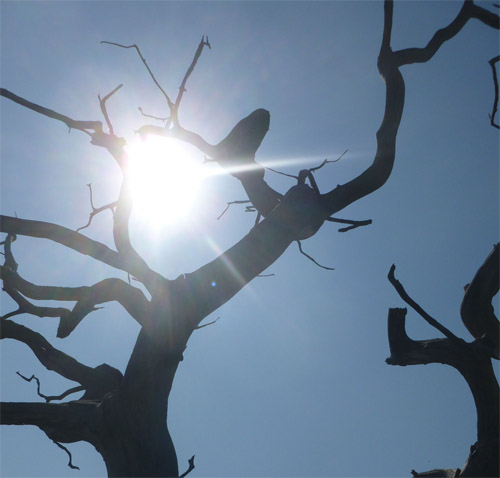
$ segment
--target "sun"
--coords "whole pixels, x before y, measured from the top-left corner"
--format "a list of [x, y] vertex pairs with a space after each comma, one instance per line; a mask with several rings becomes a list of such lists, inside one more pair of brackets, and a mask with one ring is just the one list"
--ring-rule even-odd
[[160, 227], [187, 219], [200, 189], [201, 184], [205, 178], [204, 169], [201, 164], [200, 156], [195, 156], [194, 148], [173, 139], [151, 136], [144, 140], [137, 140], [127, 146], [127, 151], [129, 158], [128, 170], [134, 203], [133, 214], [144, 222], [156, 227]]

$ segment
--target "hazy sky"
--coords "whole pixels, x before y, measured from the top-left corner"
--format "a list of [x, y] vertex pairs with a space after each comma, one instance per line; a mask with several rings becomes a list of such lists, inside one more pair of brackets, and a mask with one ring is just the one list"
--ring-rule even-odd
[[[383, 189], [344, 210], [338, 217], [374, 220], [372, 225], [340, 235], [333, 223], [302, 244], [307, 252], [335, 271], [321, 270], [299, 253], [295, 244], [267, 271], [275, 276], [257, 279], [209, 318], [220, 321], [193, 334], [179, 367], [169, 405], [169, 423], [182, 472], [194, 453], [196, 468], [190, 476], [270, 476], [395, 477], [439, 467], [462, 467], [476, 438], [474, 404], [465, 382], [455, 370], [443, 365], [388, 367], [387, 310], [404, 305], [385, 277], [392, 263], [397, 265], [396, 274], [413, 298], [454, 333], [471, 340], [458, 315], [464, 288], [499, 238], [499, 132], [488, 125], [493, 97], [493, 82], [488, 60], [498, 54], [498, 32], [473, 21], [428, 63], [403, 67], [407, 94], [393, 174]], [[291, 174], [349, 150], [342, 160], [319, 171], [316, 176], [322, 193], [355, 177], [371, 163], [375, 149], [375, 134], [383, 114], [385, 89], [376, 67], [383, 17], [383, 2], [1, 2], [1, 85], [23, 97], [77, 119], [101, 119], [97, 98], [123, 82], [124, 86], [108, 103], [116, 133], [133, 142], [135, 130], [145, 122], [136, 107], [159, 116], [166, 115], [164, 102], [134, 51], [98, 44], [102, 40], [138, 45], [165, 89], [174, 96], [202, 35], [207, 34], [213, 49], [205, 50], [188, 84], [180, 115], [181, 123], [215, 144], [242, 118], [260, 106], [271, 111], [271, 126], [256, 158]], [[86, 184], [93, 183], [96, 206], [116, 199], [120, 174], [108, 153], [89, 144], [87, 136], [3, 99], [1, 103], [1, 213], [57, 223], [74, 229], [86, 223], [90, 209]], [[236, 242], [252, 227], [255, 217], [234, 205], [220, 221], [215, 220], [228, 201], [246, 199], [237, 180], [224, 174], [207, 178], [188, 220], [158, 229], [136, 214], [133, 223], [133, 242], [152, 267], [171, 279], [196, 269]], [[139, 327], [117, 304], [108, 305], [84, 320], [67, 340], [56, 339], [57, 320], [22, 316], [14, 319], [42, 333], [53, 344], [91, 367], [104, 362], [124, 370]], [[79, 471], [68, 469], [66, 455], [35, 427], [1, 427], [1, 476], [103, 477], [104, 462], [89, 444], [68, 444]], [[43, 285], [89, 285], [108, 276], [126, 278], [122, 273], [46, 241], [19, 238], [13, 247], [21, 276]], [[35, 384], [23, 382], [14, 372], [39, 376], [45, 394], [57, 394], [73, 385], [41, 367], [27, 347], [7, 340], [2, 342], [2, 401], [38, 401]], [[460, 2], [398, 2], [395, 6], [393, 48], [424, 46], [435, 30], [448, 24], [460, 9]], [[407, 318], [407, 331], [414, 340], [441, 336], [411, 310]], [[111, 245], [111, 216], [103, 212], [84, 233]], [[294, 184], [292, 179], [267, 172], [266, 179], [282, 193]], [[15, 308], [4, 296], [2, 314]], [[216, 164], [202, 166], [216, 173]]]

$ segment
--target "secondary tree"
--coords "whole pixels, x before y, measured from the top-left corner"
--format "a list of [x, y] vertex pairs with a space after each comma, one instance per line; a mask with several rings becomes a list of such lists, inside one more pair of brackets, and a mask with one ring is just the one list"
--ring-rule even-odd
[[[119, 199], [104, 207], [113, 210], [113, 249], [83, 234], [55, 224], [1, 216], [1, 231], [5, 233], [5, 260], [1, 270], [5, 291], [18, 305], [18, 309], [2, 317], [2, 337], [17, 340], [28, 345], [44, 366], [79, 384], [68, 392], [84, 391], [81, 399], [55, 404], [50, 402], [57, 397], [46, 397], [47, 403], [2, 403], [0, 423], [15, 425], [27, 424], [36, 425], [58, 444], [84, 440], [92, 444], [103, 457], [110, 476], [179, 476], [177, 457], [166, 424], [168, 399], [175, 374], [188, 340], [204, 318], [226, 302], [279, 258], [292, 242], [306, 239], [314, 235], [325, 221], [345, 222], [348, 230], [364, 223], [331, 217], [349, 205], [383, 186], [391, 174], [395, 158], [396, 138], [403, 110], [405, 91], [400, 66], [427, 61], [472, 18], [498, 29], [498, 16], [470, 2], [465, 2], [456, 19], [447, 27], [437, 32], [424, 49], [413, 48], [396, 51], [391, 50], [392, 3], [386, 2], [384, 13], [384, 27], [378, 65], [386, 86], [385, 112], [377, 135], [377, 148], [373, 162], [362, 174], [347, 183], [322, 193], [318, 190], [314, 178], [315, 168], [300, 170], [296, 176], [297, 184], [287, 191], [279, 192], [270, 187], [264, 179], [265, 170], [256, 160], [256, 153], [269, 128], [270, 116], [266, 110], [258, 109], [240, 121], [224, 139], [213, 146], [196, 133], [180, 126], [178, 114], [187, 81], [205, 47], [209, 46], [208, 39], [203, 38], [174, 100], [163, 90], [148, 67], [149, 74], [163, 94], [170, 113], [165, 126], [145, 125], [138, 130], [143, 135], [162, 135], [193, 144], [240, 182], [258, 216], [256, 224], [244, 238], [213, 261], [188, 274], [170, 280], [150, 267], [132, 246], [129, 233], [129, 221], [132, 210], [128, 161], [124, 140], [116, 135], [107, 108], [107, 102], [117, 89], [99, 100], [107, 130], [100, 121], [77, 120], [2, 89], [2, 96], [41, 115], [54, 119], [89, 136], [93, 145], [104, 148], [118, 165], [122, 174], [122, 185]], [[106, 365], [90, 368], [57, 350], [42, 336], [10, 319], [22, 313], [60, 318], [58, 336], [63, 338], [74, 332], [79, 323], [99, 305], [116, 300], [142, 327], [124, 374]], [[16, 264], [13, 243], [17, 235], [48, 239], [126, 273], [135, 280], [135, 284], [116, 278], [109, 278], [92, 285], [77, 287], [58, 287], [34, 284], [23, 277]], [[72, 309], [36, 306], [29, 299], [75, 302]], [[138, 46], [113, 44], [118, 47], [132, 48], [142, 57]], [[104, 208], [93, 208], [93, 216]]]

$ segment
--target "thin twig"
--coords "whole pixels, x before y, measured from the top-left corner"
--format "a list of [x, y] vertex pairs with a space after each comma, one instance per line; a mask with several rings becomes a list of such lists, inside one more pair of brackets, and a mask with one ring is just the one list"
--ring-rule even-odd
[[418, 304], [408, 295], [403, 286], [395, 277], [394, 273], [396, 266], [393, 264], [390, 269], [388, 276], [390, 282], [396, 290], [403, 301], [404, 301], [411, 307], [423, 318], [432, 326], [438, 330], [444, 335], [451, 340], [461, 342], [461, 339], [456, 336], [455, 335], [426, 312], [424, 311], [422, 307]]
[[320, 169], [326, 165], [327, 164], [335, 163], [341, 160], [344, 155], [348, 152], [348, 149], [346, 149], [337, 159], [333, 160], [331, 160], [325, 159], [319, 166], [312, 168], [309, 169], [310, 172], [314, 172]]
[[215, 324], [220, 318], [221, 317], [216, 317], [218, 318], [214, 320], [205, 324], [196, 326], [194, 330], [196, 330]]
[[90, 214], [89, 213], [89, 218], [87, 224], [77, 229], [76, 228], [76, 233], [90, 226], [94, 216], [105, 210], [109, 209], [114, 215], [114, 210], [118, 204], [118, 201], [115, 201], [106, 205], [102, 206], [98, 208], [94, 207], [93, 198], [92, 184], [90, 183], [86, 185], [89, 188], [90, 202], [92, 210]]
[[55, 445], [56, 443], [56, 445], [67, 453], [69, 458], [69, 462], [68, 465], [70, 468], [79, 470], [81, 469], [77, 466], [73, 465], [72, 460], [72, 456], [69, 450], [64, 446], [55, 440], [52, 440]]
[[40, 388], [41, 384], [39, 379], [33, 374], [29, 379], [21, 374], [18, 370], [16, 373], [23, 379], [28, 382], [35, 380], [37, 384], [37, 394], [42, 398], [48, 403], [54, 400], [62, 400], [67, 396], [74, 393], [80, 392], [85, 390], [85, 387], [80, 385], [69, 389], [59, 395], [52, 396], [48, 396], [41, 393]]
[[338, 218], [330, 217], [325, 219], [326, 221], [344, 224], [349, 224], [350, 226], [343, 228], [339, 229], [338, 232], [346, 232], [361, 226], [366, 226], [372, 224], [372, 219], [359, 221], [342, 219]]
[[[222, 212], [217, 219], [218, 220], [225, 214], [231, 205], [236, 204], [246, 204], [252, 202], [249, 200], [239, 200], [235, 201], [227, 202], [227, 206], [226, 207]], [[253, 211], [249, 211], [249, 208], [252, 208], [252, 206], [247, 206], [246, 208], [246, 212], [255, 212]]]
[[143, 109], [140, 107], [138, 107], [138, 110], [141, 112], [142, 116], [154, 119], [162, 122], [165, 123], [170, 119], [170, 115], [169, 117], [159, 117], [152, 115], [144, 113]]
[[120, 84], [103, 98], [101, 99], [100, 95], [98, 95], [99, 103], [100, 103], [100, 107], [108, 127], [110, 135], [114, 136], [114, 133], [112, 124], [108, 115], [107, 109], [106, 106], [106, 101], [124, 85]]
[[174, 103], [170, 99], [168, 95], [158, 82], [142, 54], [139, 48], [136, 44], [128, 45], [128, 46], [117, 43], [106, 41], [101, 41], [100, 44], [107, 44], [115, 46], [126, 49], [134, 48], [137, 52], [141, 60], [145, 66], [152, 79], [165, 98], [167, 102], [169, 108], [171, 111], [174, 107]]
[[172, 123], [175, 127], [179, 125], [178, 118], [178, 111], [183, 95], [186, 90], [186, 84], [189, 77], [193, 72], [197, 62], [200, 57], [204, 47], [206, 46], [211, 50], [211, 46], [208, 40], [208, 37], [202, 36], [202, 38], [195, 53], [194, 57], [180, 85], [178, 95], [175, 102], [173, 109], [171, 109], [171, 115]]
[[499, 90], [498, 79], [496, 70], [495, 65], [500, 59], [500, 55], [493, 58], [489, 61], [490, 66], [491, 66], [494, 84], [494, 99], [491, 116], [489, 114], [490, 120], [490, 124], [500, 130], [500, 125], [494, 121], [497, 112], [499, 97]]
[[195, 468], [194, 461], [195, 455], [193, 455], [188, 461], [189, 466], [187, 470], [182, 474], [181, 473], [180, 478], [184, 478], [185, 477]]
[[324, 266], [320, 264], [312, 257], [303, 251], [301, 244], [301, 241], [298, 240], [297, 242], [299, 249], [300, 252], [310, 260], [314, 263], [321, 268], [328, 270], [335, 270], [335, 269], [330, 267]]

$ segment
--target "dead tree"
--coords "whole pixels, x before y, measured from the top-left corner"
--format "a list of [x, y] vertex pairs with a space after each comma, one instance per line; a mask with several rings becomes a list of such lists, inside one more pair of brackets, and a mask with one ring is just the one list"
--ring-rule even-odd
[[477, 441], [471, 446], [469, 456], [463, 469], [442, 469], [419, 473], [412, 471], [413, 476], [441, 477], [445, 478], [460, 477], [496, 477], [500, 476], [499, 463], [499, 431], [500, 418], [499, 414], [500, 400], [499, 388], [492, 364], [492, 359], [498, 360], [500, 331], [499, 322], [495, 315], [492, 300], [499, 290], [499, 243], [493, 249], [470, 283], [465, 286], [465, 293], [460, 310], [462, 321], [474, 338], [473, 342], [467, 342], [455, 335], [427, 313], [410, 297], [394, 275], [395, 265], [390, 270], [389, 279], [403, 300], [431, 325], [440, 331], [446, 338], [416, 341], [409, 338], [405, 330], [405, 319], [407, 310], [402, 308], [390, 308], [388, 318], [388, 333], [391, 356], [386, 360], [387, 364], [400, 366], [439, 363], [452, 366], [464, 377], [472, 393], [477, 413]]
[[[122, 184], [118, 200], [106, 206], [114, 212], [113, 229], [114, 249], [83, 234], [56, 224], [7, 216], [1, 216], [0, 231], [6, 234], [4, 242], [5, 261], [0, 270], [5, 292], [18, 304], [18, 309], [2, 317], [1, 338], [10, 338], [26, 344], [45, 367], [78, 384], [60, 398], [77, 391], [85, 391], [80, 399], [54, 404], [50, 402], [56, 397], [46, 397], [46, 403], [1, 403], [0, 423], [6, 425], [36, 425], [55, 443], [90, 442], [103, 457], [109, 476], [179, 476], [177, 456], [166, 423], [169, 396], [176, 371], [190, 337], [203, 319], [230, 299], [281, 256], [291, 243], [309, 238], [317, 232], [325, 221], [336, 220], [331, 216], [383, 186], [390, 176], [395, 159], [396, 139], [404, 105], [405, 85], [399, 68], [407, 64], [427, 61], [472, 18], [499, 29], [499, 16], [467, 0], [452, 24], [437, 32], [426, 47], [392, 51], [391, 44], [393, 3], [386, 0], [384, 8], [384, 26], [377, 66], [386, 86], [385, 110], [377, 136], [377, 147], [372, 164], [358, 177], [325, 193], [319, 192], [313, 177], [313, 170], [301, 170], [297, 176], [297, 184], [283, 194], [270, 187], [264, 179], [265, 169], [254, 159], [269, 126], [270, 114], [259, 108], [237, 124], [224, 140], [215, 145], [208, 144], [199, 134], [184, 129], [179, 123], [178, 114], [186, 83], [204, 47], [209, 47], [208, 39], [203, 38], [182, 82], [177, 99], [173, 102], [157, 81], [136, 45], [113, 45], [136, 50], [153, 80], [164, 96], [170, 113], [164, 126], [144, 125], [138, 131], [143, 135], [162, 135], [192, 144], [240, 181], [260, 219], [245, 237], [214, 260], [191, 273], [170, 280], [151, 268], [133, 247], [128, 233], [132, 205], [124, 139], [116, 135], [105, 104], [118, 87], [99, 101], [108, 132], [102, 122], [77, 120], [27, 100], [5, 89], [0, 90], [2, 96], [37, 113], [64, 123], [67, 127], [88, 134], [93, 145], [106, 149], [122, 172]], [[80, 322], [99, 305], [116, 300], [142, 327], [124, 373], [104, 364], [95, 368], [87, 367], [54, 347], [41, 335], [11, 320], [14, 316], [25, 313], [43, 317], [59, 317], [58, 337], [63, 338], [71, 334]], [[144, 287], [150, 298], [139, 288], [117, 278], [109, 278], [94, 284], [77, 287], [61, 287], [33, 284], [20, 274], [11, 246], [19, 235], [48, 239], [128, 274]], [[34, 304], [30, 300], [74, 301], [74, 308], [42, 307]], [[191, 458], [188, 472], [195, 466]], [[352, 220], [351, 226], [361, 225]]]

